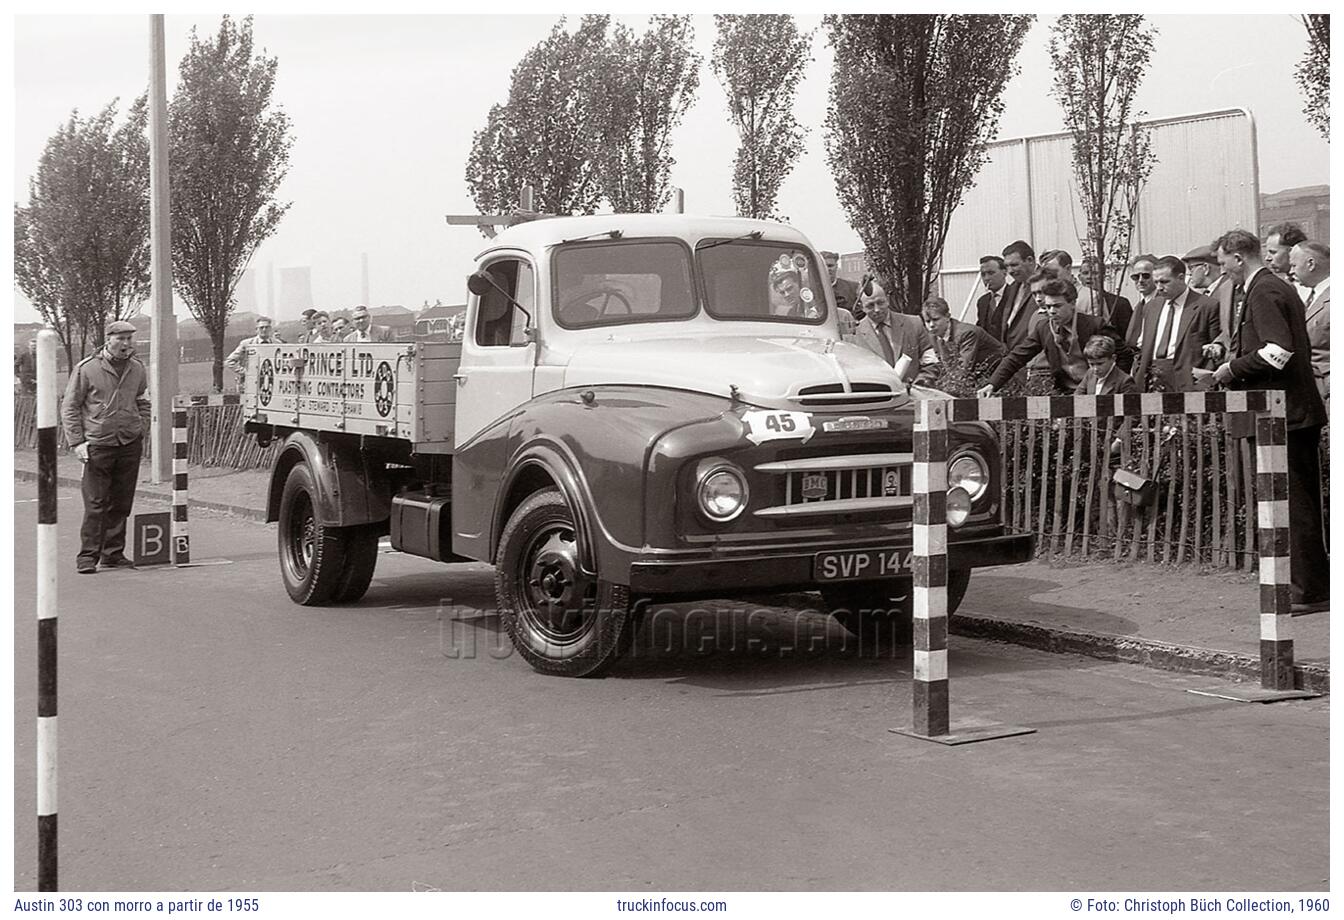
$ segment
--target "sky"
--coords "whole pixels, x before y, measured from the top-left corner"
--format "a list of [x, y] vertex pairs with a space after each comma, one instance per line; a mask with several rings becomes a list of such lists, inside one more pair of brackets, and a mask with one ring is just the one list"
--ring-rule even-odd
[[[290, 115], [295, 140], [280, 200], [293, 202], [277, 233], [260, 247], [251, 265], [261, 275], [292, 266], [310, 266], [315, 305], [339, 310], [360, 301], [362, 254], [368, 255], [371, 304], [464, 303], [465, 278], [484, 241], [474, 228], [447, 226], [444, 215], [475, 213], [463, 175], [473, 133], [483, 126], [489, 106], [507, 100], [510, 71], [525, 51], [548, 33], [557, 16], [267, 15], [255, 18], [255, 43], [280, 60], [274, 101]], [[1305, 50], [1305, 31], [1294, 16], [1280, 15], [1153, 15], [1159, 34], [1138, 103], [1153, 119], [1238, 106], [1251, 110], [1257, 124], [1261, 192], [1329, 182], [1329, 147], [1305, 121], [1292, 69]], [[45, 142], [74, 109], [90, 116], [117, 97], [125, 107], [148, 84], [148, 15], [17, 16], [14, 18], [14, 195], [22, 205]], [[837, 202], [825, 155], [823, 132], [832, 57], [817, 15], [798, 15], [801, 27], [815, 30], [812, 61], [800, 86], [794, 113], [808, 130], [804, 153], [780, 191], [779, 209], [820, 248], [850, 251], [862, 248]], [[685, 189], [688, 212], [731, 215], [731, 171], [737, 136], [727, 119], [724, 95], [708, 64], [715, 32], [711, 16], [698, 14], [693, 20], [696, 48], [703, 58], [697, 99], [674, 135], [672, 183]], [[1060, 106], [1049, 94], [1048, 15], [1037, 18], [1019, 56], [1020, 71], [1005, 90], [1000, 139], [1061, 130]], [[218, 26], [219, 16], [166, 15], [169, 96], [193, 26], [206, 36]], [[33, 321], [36, 315], [15, 289], [16, 321]], [[642, 31], [647, 18], [634, 15], [616, 18]], [[264, 279], [255, 288], [262, 307], [267, 305]]]

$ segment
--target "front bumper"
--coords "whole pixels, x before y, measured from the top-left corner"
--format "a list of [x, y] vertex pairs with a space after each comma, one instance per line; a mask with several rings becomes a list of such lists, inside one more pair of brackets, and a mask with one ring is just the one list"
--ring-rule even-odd
[[[818, 582], [813, 571], [816, 554], [835, 546], [811, 546], [758, 554], [748, 552], [726, 556], [667, 559], [637, 559], [630, 564], [630, 587], [633, 593], [687, 597], [723, 597], [743, 592], [805, 590], [815, 587]], [[1034, 556], [1034, 536], [1027, 534], [1011, 534], [968, 538], [948, 545], [948, 567], [953, 570], [1015, 564], [1028, 561]], [[907, 540], [876, 544], [870, 541], [857, 541], [848, 548], [867, 550], [908, 550], [912, 544]]]

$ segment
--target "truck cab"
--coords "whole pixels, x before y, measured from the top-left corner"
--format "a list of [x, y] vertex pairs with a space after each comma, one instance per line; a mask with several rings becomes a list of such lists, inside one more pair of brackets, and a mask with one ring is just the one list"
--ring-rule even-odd
[[[908, 385], [879, 355], [842, 338], [826, 268], [800, 232], [772, 221], [675, 215], [606, 215], [531, 221], [505, 230], [478, 256], [459, 354], [439, 346], [374, 346], [405, 349], [409, 380], [397, 384], [397, 424], [376, 438], [293, 419], [265, 433], [288, 438], [272, 482], [274, 514], [281, 523], [281, 562], [304, 522], [285, 522], [285, 499], [294, 468], [308, 463], [310, 479], [345, 477], [337, 505], [351, 505], [356, 489], [367, 492], [353, 517], [310, 495], [312, 537], [354, 526], [391, 533], [394, 548], [447, 561], [470, 559], [494, 564], [500, 615], [519, 653], [542, 672], [576, 676], [599, 674], [630, 645], [641, 611], [651, 601], [816, 589], [844, 626], [861, 637], [909, 613], [914, 400], [943, 395]], [[999, 447], [991, 428], [973, 423], [949, 430], [949, 607], [955, 609], [974, 567], [1025, 561], [1032, 553], [1031, 539], [1005, 531], [1001, 516]], [[310, 456], [340, 456], [316, 474]], [[319, 601], [351, 599], [333, 587]]]

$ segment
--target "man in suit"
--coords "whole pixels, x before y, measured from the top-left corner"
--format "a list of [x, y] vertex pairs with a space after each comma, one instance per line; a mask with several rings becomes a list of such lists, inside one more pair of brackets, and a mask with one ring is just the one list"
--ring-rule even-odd
[[1005, 353], [1004, 346], [977, 325], [956, 321], [951, 316], [949, 304], [942, 297], [932, 296], [924, 304], [921, 311], [925, 326], [931, 338], [935, 352], [944, 368], [959, 367], [973, 376], [978, 368], [998, 362]]
[[1164, 256], [1155, 266], [1154, 279], [1162, 306], [1147, 310], [1138, 343], [1138, 358], [1133, 376], [1142, 389], [1157, 389], [1169, 392], [1195, 390], [1193, 371], [1204, 360], [1203, 346], [1213, 341], [1218, 335], [1217, 305], [1185, 284], [1185, 264], [1174, 256]]
[[1291, 249], [1299, 243], [1306, 241], [1307, 236], [1300, 226], [1293, 222], [1285, 222], [1270, 226], [1265, 238], [1264, 247], [1266, 265], [1278, 276], [1292, 284], [1304, 303], [1310, 291], [1293, 276], [1291, 264]]
[[1318, 390], [1325, 404], [1328, 418], [1329, 396], [1330, 269], [1330, 254], [1328, 245], [1313, 241], [1304, 241], [1295, 245], [1291, 253], [1291, 270], [1298, 282], [1310, 291], [1305, 304], [1305, 321], [1311, 348], [1311, 363]]
[[[1078, 277], [1080, 285], [1090, 290], [1097, 305], [1094, 309], [1097, 316], [1102, 319], [1104, 331], [1116, 340], [1117, 353], [1131, 354], [1130, 350], [1121, 347], [1133, 313], [1133, 307], [1127, 297], [1108, 292], [1104, 289], [1105, 273], [1098, 265], [1094, 257], [1088, 257], [1081, 262]], [[1130, 368], [1127, 356], [1121, 366], [1122, 371], [1128, 372]]]
[[1143, 314], [1146, 308], [1155, 301], [1161, 303], [1153, 278], [1157, 257], [1151, 254], [1144, 254], [1136, 258], [1131, 267], [1130, 279], [1138, 291], [1139, 299], [1134, 306], [1130, 321], [1124, 334], [1126, 342], [1132, 347], [1137, 348], [1139, 335], [1143, 325]]
[[848, 312], [857, 319], [860, 312], [858, 284], [854, 281], [838, 277], [839, 254], [833, 251], [823, 251], [821, 255], [831, 284], [837, 307]]
[[1047, 321], [1035, 324], [1027, 337], [1003, 358], [993, 372], [988, 383], [976, 392], [978, 396], [991, 396], [1033, 358], [1040, 354], [1045, 354], [1058, 393], [1068, 395], [1075, 391], [1088, 369], [1088, 364], [1083, 352], [1084, 344], [1101, 330], [1100, 319], [1075, 312], [1076, 291], [1071, 283], [1063, 279], [1050, 279], [1042, 288]]
[[908, 382], [913, 379], [922, 371], [931, 369], [939, 362], [927, 329], [918, 317], [898, 313], [891, 310], [888, 296], [883, 285], [874, 279], [868, 279], [859, 295], [866, 316], [857, 326], [853, 341], [864, 346], [884, 359], [888, 365], [894, 367], [902, 354], [911, 360], [903, 378]]
[[1210, 246], [1199, 246], [1187, 253], [1182, 259], [1186, 269], [1187, 285], [1199, 293], [1211, 297], [1222, 278], [1216, 257]]
[[1292, 283], [1293, 279], [1291, 269], [1291, 250], [1297, 244], [1306, 241], [1306, 234], [1299, 225], [1293, 222], [1285, 222], [1270, 226], [1265, 239], [1264, 254], [1266, 267], [1281, 278]]
[[[1303, 306], [1292, 286], [1269, 270], [1262, 259], [1259, 239], [1246, 230], [1231, 230], [1218, 240], [1217, 253], [1221, 267], [1242, 290], [1234, 311], [1230, 359], [1218, 367], [1211, 380], [1234, 389], [1282, 389], [1286, 401], [1290, 549], [1293, 613], [1309, 613], [1329, 608], [1329, 562], [1323, 539], [1319, 444], [1321, 428], [1326, 423], [1326, 411], [1315, 383], [1310, 360], [1310, 347]], [[1229, 416], [1229, 429], [1237, 437], [1254, 436], [1254, 430], [1231, 422], [1238, 416]]]
[[351, 318], [354, 329], [345, 338], [344, 342], [363, 342], [384, 343], [393, 341], [390, 327], [371, 324], [371, 318], [367, 306], [361, 304], [355, 307]]
[[1133, 378], [1119, 367], [1116, 360], [1117, 344], [1113, 337], [1099, 333], [1089, 339], [1082, 351], [1089, 367], [1076, 391], [1077, 395], [1109, 395], [1119, 393], [1138, 393], [1139, 389]]
[[1001, 308], [1001, 302], [1009, 287], [1005, 260], [999, 256], [987, 255], [979, 259], [979, 275], [986, 288], [986, 293], [980, 296], [976, 303], [976, 325], [992, 336], [991, 323], [992, 318]]
[[1031, 327], [1035, 306], [1031, 299], [1029, 278], [1037, 271], [1035, 252], [1026, 241], [1016, 240], [1003, 249], [1003, 257], [1008, 274], [1013, 280], [1000, 300], [998, 309], [991, 316], [988, 332], [1010, 350], [1025, 339]]

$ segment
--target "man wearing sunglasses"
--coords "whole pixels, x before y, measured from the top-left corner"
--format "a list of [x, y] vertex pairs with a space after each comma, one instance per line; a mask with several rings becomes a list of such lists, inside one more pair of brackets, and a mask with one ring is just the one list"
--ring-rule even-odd
[[1126, 340], [1131, 347], [1137, 350], [1142, 346], [1141, 336], [1144, 324], [1143, 314], [1146, 308], [1156, 300], [1160, 306], [1161, 299], [1158, 294], [1154, 280], [1157, 257], [1151, 254], [1144, 254], [1137, 257], [1132, 264], [1129, 278], [1138, 291], [1139, 297], [1133, 309], [1133, 313], [1125, 335]]

